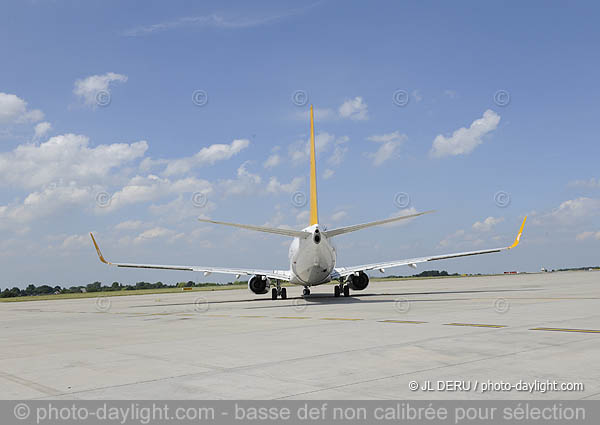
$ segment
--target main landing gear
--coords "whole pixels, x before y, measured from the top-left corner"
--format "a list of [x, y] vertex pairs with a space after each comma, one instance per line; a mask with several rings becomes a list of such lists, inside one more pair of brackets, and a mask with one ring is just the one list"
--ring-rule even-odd
[[342, 294], [342, 292], [345, 297], [349, 297], [350, 295], [350, 287], [347, 283], [345, 286], [342, 282], [338, 285], [334, 286], [334, 297], [338, 297]]
[[308, 287], [304, 287], [303, 294], [303, 296], [307, 296], [310, 295], [310, 289]]
[[272, 288], [271, 292], [272, 294], [272, 300], [276, 300], [280, 295], [281, 299], [287, 299], [287, 293], [286, 288], [281, 288], [281, 283], [277, 280], [276, 287]]

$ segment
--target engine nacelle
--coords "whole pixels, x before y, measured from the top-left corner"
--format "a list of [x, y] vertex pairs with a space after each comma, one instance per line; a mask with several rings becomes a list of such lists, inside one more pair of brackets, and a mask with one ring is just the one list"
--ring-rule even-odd
[[352, 290], [363, 290], [368, 286], [369, 282], [369, 277], [366, 273], [362, 272], [359, 272], [358, 276], [353, 274], [353, 275], [348, 276], [347, 281], [349, 285]]
[[270, 279], [260, 275], [254, 275], [249, 279], [248, 284], [248, 289], [256, 294], [265, 294], [269, 291], [270, 283]]

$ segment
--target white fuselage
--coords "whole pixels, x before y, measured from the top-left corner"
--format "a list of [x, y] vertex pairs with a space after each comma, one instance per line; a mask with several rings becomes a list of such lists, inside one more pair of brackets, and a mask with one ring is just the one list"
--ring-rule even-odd
[[330, 276], [335, 266], [336, 260], [336, 254], [335, 249], [330, 242], [320, 230], [318, 224], [307, 227], [303, 230], [311, 233], [311, 236], [303, 239], [295, 238], [290, 246], [289, 253], [291, 276], [290, 282], [294, 284], [309, 286], [319, 285], [331, 281]]

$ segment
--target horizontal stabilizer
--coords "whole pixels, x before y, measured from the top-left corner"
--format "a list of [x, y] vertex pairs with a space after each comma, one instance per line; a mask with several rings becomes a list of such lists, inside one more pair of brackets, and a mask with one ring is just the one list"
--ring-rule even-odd
[[434, 210], [427, 211], [418, 213], [404, 216], [394, 217], [382, 220], [366, 223], [344, 227], [330, 230], [322, 232], [328, 237], [332, 237], [338, 235], [352, 232], [366, 228], [385, 224], [416, 217], [426, 214], [434, 212]]
[[306, 238], [312, 234], [308, 232], [288, 229], [249, 225], [217, 221], [205, 219], [198, 218], [198, 221], [208, 223], [217, 224], [235, 227], [243, 229], [276, 234], [293, 237]]

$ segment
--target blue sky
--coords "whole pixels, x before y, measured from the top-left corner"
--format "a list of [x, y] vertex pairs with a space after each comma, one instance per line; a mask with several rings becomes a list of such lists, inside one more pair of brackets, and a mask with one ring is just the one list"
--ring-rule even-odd
[[[97, 261], [87, 233], [94, 230], [107, 258], [121, 261], [184, 264], [287, 268], [287, 238], [206, 226], [194, 220], [199, 216], [245, 223], [301, 228], [308, 223], [306, 209], [293, 204], [294, 193], [307, 191], [308, 104], [315, 105], [317, 122], [320, 221], [329, 228], [430, 209], [438, 212], [398, 226], [367, 230], [337, 238], [339, 266], [510, 244], [524, 215], [530, 216], [520, 248], [505, 254], [442, 262], [427, 266], [454, 272], [496, 272], [599, 264], [600, 238], [599, 106], [597, 5], [592, 2], [502, 2], [380, 2], [373, 4], [337, 1], [299, 2], [135, 2], [5, 1], [0, 16], [0, 264], [3, 270], [0, 287], [47, 283], [69, 285], [99, 280], [110, 282], [205, 280], [202, 276], [179, 272], [124, 271], [104, 267]], [[409, 274], [411, 269], [396, 269], [390, 273]], [[230, 280], [228, 276], [211, 276], [209, 280]]]

